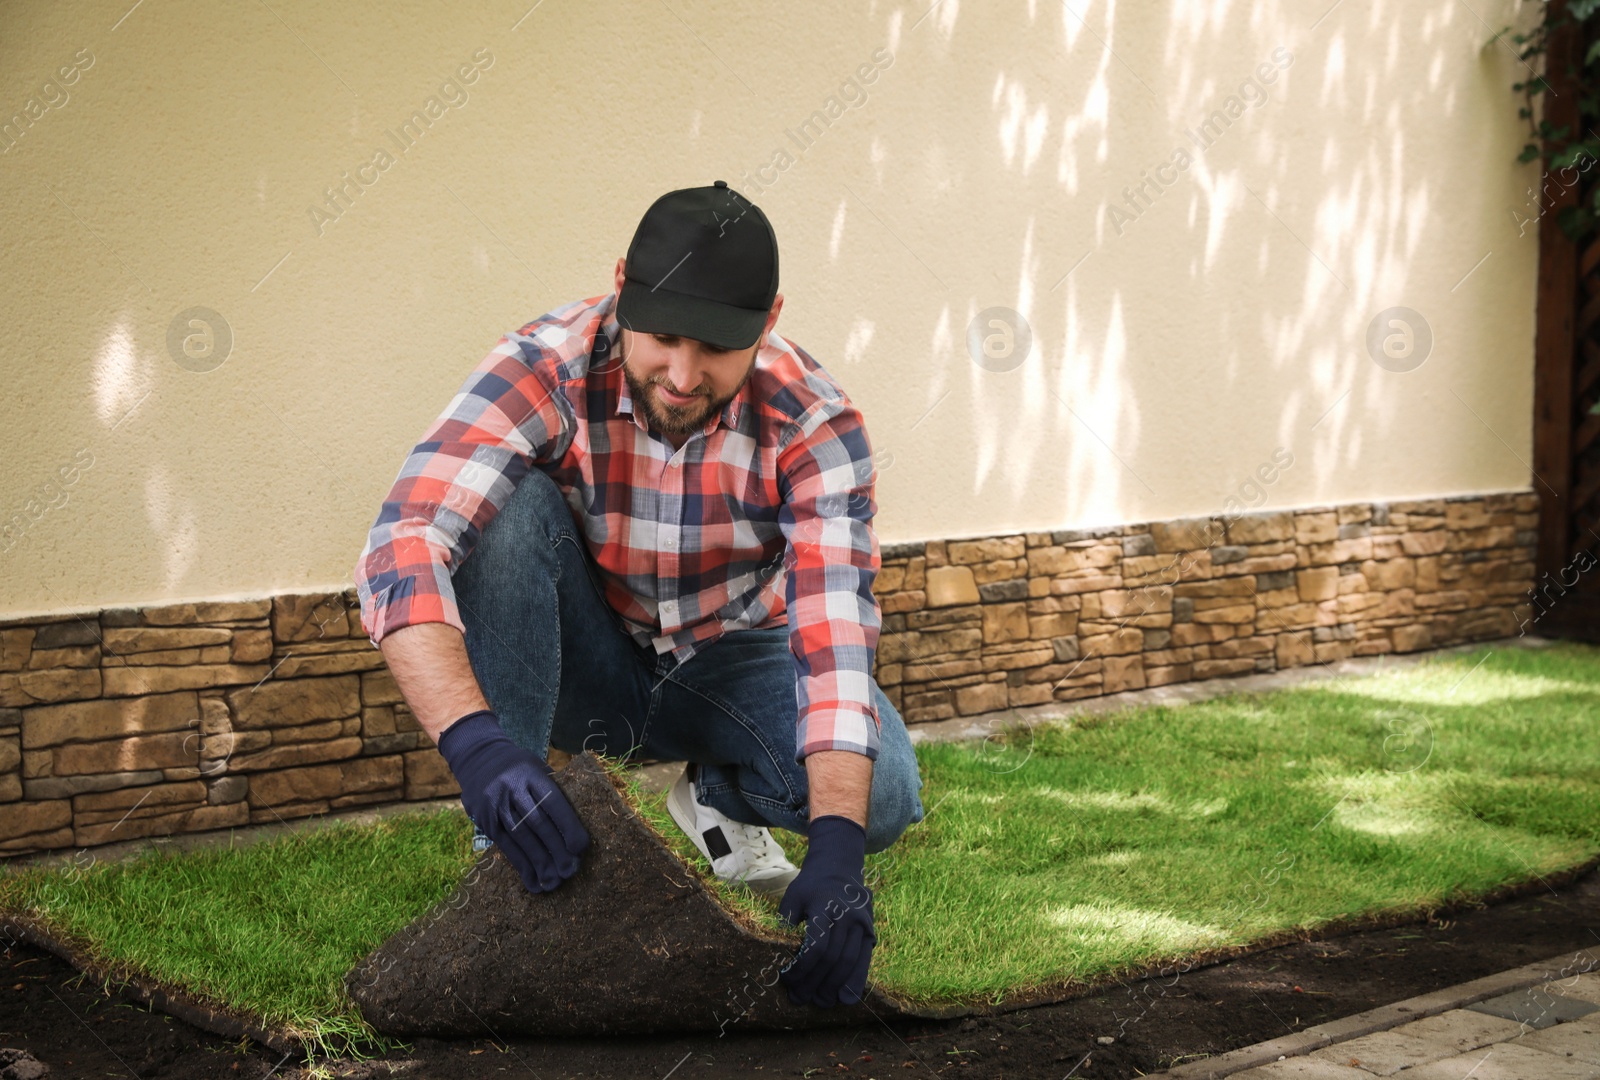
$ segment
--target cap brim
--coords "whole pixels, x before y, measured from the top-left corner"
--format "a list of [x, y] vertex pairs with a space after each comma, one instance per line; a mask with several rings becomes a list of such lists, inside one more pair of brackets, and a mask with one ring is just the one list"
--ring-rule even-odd
[[741, 349], [750, 347], [760, 339], [769, 311], [737, 307], [659, 288], [653, 289], [639, 282], [626, 279], [616, 304], [616, 315], [620, 326], [636, 332], [673, 335], [691, 338], [720, 348]]

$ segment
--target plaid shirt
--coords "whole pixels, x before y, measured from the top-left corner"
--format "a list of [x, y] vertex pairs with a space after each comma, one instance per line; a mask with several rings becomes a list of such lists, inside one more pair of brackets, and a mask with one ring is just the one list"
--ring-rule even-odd
[[559, 484], [599, 568], [605, 597], [639, 644], [684, 661], [729, 630], [787, 625], [797, 676], [796, 763], [815, 750], [846, 749], [875, 759], [881, 743], [870, 675], [882, 618], [872, 585], [882, 563], [873, 527], [875, 470], [863, 418], [833, 378], [805, 351], [774, 332], [763, 339], [751, 376], [734, 399], [676, 451], [635, 412], [624, 376], [614, 294], [567, 303], [501, 339], [410, 453], [381, 508], [354, 571], [364, 628], [374, 646], [396, 628], [441, 621], [464, 631], [450, 579], [530, 467], [539, 466]]

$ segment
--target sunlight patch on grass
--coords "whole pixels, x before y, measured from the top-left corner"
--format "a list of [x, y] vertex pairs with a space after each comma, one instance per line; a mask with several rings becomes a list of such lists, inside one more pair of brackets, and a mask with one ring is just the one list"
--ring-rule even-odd
[[1463, 680], [1464, 669], [1448, 668], [1415, 672], [1411, 670], [1374, 675], [1349, 685], [1346, 692], [1369, 700], [1420, 704], [1485, 705], [1501, 702], [1536, 699], [1556, 694], [1575, 693], [1592, 693], [1598, 688], [1595, 682], [1489, 670], [1479, 670]]
[[1119, 811], [1134, 811], [1149, 810], [1170, 813], [1180, 812], [1178, 807], [1170, 805], [1165, 799], [1144, 792], [1131, 794], [1115, 791], [1065, 791], [1049, 787], [1036, 787], [1027, 793], [1035, 799], [1050, 799], [1064, 804], [1069, 807]]
[[1120, 866], [1129, 864], [1144, 857], [1142, 852], [1127, 850], [1117, 850], [1098, 855], [1089, 856], [1084, 860], [1087, 864], [1105, 866]]
[[1446, 827], [1445, 823], [1429, 819], [1416, 812], [1397, 806], [1375, 801], [1342, 803], [1334, 811], [1334, 822], [1337, 826], [1376, 835], [1393, 836], [1434, 832]]
[[1125, 949], [1132, 948], [1162, 952], [1194, 947], [1196, 943], [1221, 940], [1221, 934], [1217, 928], [1174, 917], [1167, 913], [1101, 902], [1058, 905], [1044, 910], [1041, 920], [1055, 929], [1073, 934], [1080, 944], [1087, 943], [1104, 948]]

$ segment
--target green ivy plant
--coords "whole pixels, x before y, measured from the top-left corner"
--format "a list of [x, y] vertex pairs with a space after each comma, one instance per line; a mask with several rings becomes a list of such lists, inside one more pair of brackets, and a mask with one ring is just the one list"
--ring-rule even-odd
[[[1513, 90], [1522, 93], [1525, 102], [1518, 115], [1529, 122], [1529, 139], [1516, 160], [1525, 163], [1544, 158], [1544, 174], [1536, 191], [1530, 191], [1530, 214], [1513, 213], [1521, 233], [1543, 215], [1553, 186], [1571, 187], [1600, 159], [1600, 137], [1593, 132], [1600, 119], [1600, 37], [1595, 37], [1577, 69], [1566, 71], [1566, 84], [1578, 94], [1579, 131], [1574, 131], [1572, 125], [1554, 125], [1542, 118], [1535, 122], [1534, 97], [1551, 89], [1543, 73], [1513, 84]], [[1547, 67], [1551, 37], [1565, 27], [1576, 26], [1580, 41], [1594, 37], [1592, 21], [1600, 11], [1600, 0], [1572, 0], [1560, 11], [1546, 4], [1544, 17], [1529, 33], [1519, 33], [1508, 25], [1491, 38], [1486, 47], [1505, 37], [1521, 50], [1518, 55], [1531, 68]], [[1557, 212], [1557, 224], [1572, 242], [1582, 244], [1595, 234], [1600, 223], [1600, 183], [1590, 183], [1590, 196]]]
[[[1543, 159], [1544, 167], [1537, 190], [1531, 190], [1532, 217], [1512, 211], [1520, 236], [1544, 214], [1552, 184], [1563, 188], [1578, 184], [1600, 155], [1600, 137], [1595, 134], [1595, 125], [1600, 122], [1600, 35], [1595, 35], [1592, 21], [1600, 11], [1600, 0], [1571, 0], [1559, 11], [1546, 4], [1543, 17], [1531, 32], [1523, 34], [1505, 26], [1485, 46], [1491, 46], [1504, 36], [1521, 49], [1519, 56], [1531, 69], [1537, 65], [1548, 71], [1550, 40], [1564, 27], [1574, 27], [1579, 41], [1591, 41], [1577, 69], [1569, 67], [1564, 83], [1576, 96], [1580, 130], [1574, 131], [1572, 125], [1554, 125], [1545, 119], [1534, 120], [1534, 97], [1551, 89], [1544, 74], [1512, 85], [1525, 99], [1518, 116], [1529, 122], [1529, 139], [1516, 159], [1523, 163]], [[1594, 236], [1600, 223], [1600, 183], [1594, 182], [1599, 176], [1590, 179], [1587, 196], [1558, 211], [1556, 220], [1564, 235], [1580, 247]], [[1600, 399], [1587, 410], [1590, 415], [1600, 415]]]

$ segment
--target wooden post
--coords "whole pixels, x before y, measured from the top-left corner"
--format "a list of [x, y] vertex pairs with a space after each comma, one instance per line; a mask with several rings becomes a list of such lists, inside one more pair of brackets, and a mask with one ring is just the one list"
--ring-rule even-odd
[[[1535, 574], [1541, 590], [1555, 583], [1574, 555], [1573, 530], [1577, 508], [1573, 499], [1575, 433], [1582, 419], [1575, 414], [1574, 369], [1579, 347], [1579, 252], [1557, 224], [1559, 212], [1587, 197], [1594, 181], [1593, 176], [1567, 185], [1541, 164], [1538, 192], [1540, 253], [1538, 262], [1533, 484], [1541, 499]], [[1543, 118], [1555, 127], [1579, 132], [1578, 89], [1568, 74], [1582, 65], [1584, 43], [1580, 28], [1569, 24], [1551, 36], [1544, 70], [1551, 89], [1542, 94]], [[1591, 607], [1574, 596], [1565, 596], [1553, 603], [1542, 602], [1536, 633], [1567, 636], [1589, 636], [1600, 632], [1590, 615]], [[1546, 17], [1553, 18], [1565, 13], [1568, 0], [1551, 0]], [[1581, 632], [1587, 623], [1591, 634]]]

